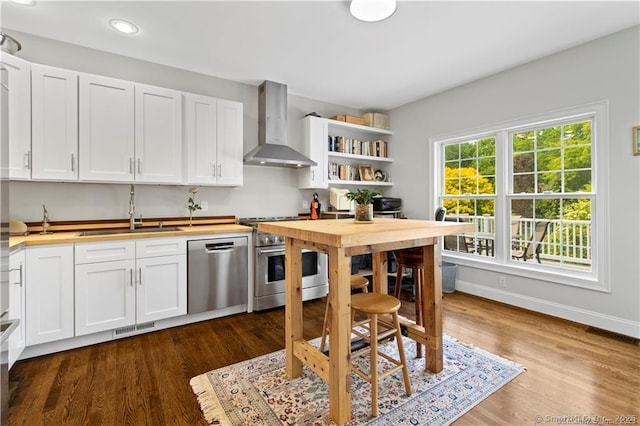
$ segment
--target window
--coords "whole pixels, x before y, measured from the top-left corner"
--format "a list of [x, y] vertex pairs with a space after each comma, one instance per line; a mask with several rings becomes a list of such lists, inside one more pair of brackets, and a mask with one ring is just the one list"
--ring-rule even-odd
[[444, 238], [444, 254], [488, 268], [495, 263], [500, 269], [515, 268], [536, 277], [554, 276], [553, 281], [597, 288], [606, 287], [606, 259], [597, 253], [605, 253], [606, 217], [606, 191], [597, 191], [597, 175], [604, 181], [608, 175], [606, 133], [607, 104], [602, 102], [490, 128], [485, 128], [468, 135], [455, 135], [434, 141], [436, 164], [436, 202], [447, 209], [446, 220], [473, 223], [475, 231]]
[[595, 197], [592, 191], [592, 120], [581, 120], [520, 130], [509, 133], [511, 161], [510, 188], [507, 197], [512, 216], [516, 217], [511, 236], [512, 243], [511, 258], [525, 261], [535, 258], [538, 264], [556, 267], [591, 271], [591, 229], [592, 205]]
[[487, 138], [468, 140], [444, 145], [444, 170], [441, 205], [447, 209], [447, 215], [445, 219], [462, 222], [471, 222], [476, 224], [476, 230], [472, 233], [461, 235], [456, 238], [447, 237], [444, 242], [444, 249], [491, 256], [494, 237], [493, 220], [495, 209], [496, 138], [492, 136]]

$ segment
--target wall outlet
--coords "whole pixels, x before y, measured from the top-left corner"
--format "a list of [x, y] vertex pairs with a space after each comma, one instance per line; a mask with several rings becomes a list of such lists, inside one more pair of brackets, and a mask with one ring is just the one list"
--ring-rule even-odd
[[507, 288], [507, 286], [506, 277], [502, 276], [499, 276], [499, 283], [498, 283], [500, 288]]
[[202, 201], [200, 202], [201, 210], [204, 212], [208, 211], [208, 201]]
[[302, 210], [305, 210], [309, 208], [309, 203], [308, 201], [303, 199], [301, 203], [301, 206]]

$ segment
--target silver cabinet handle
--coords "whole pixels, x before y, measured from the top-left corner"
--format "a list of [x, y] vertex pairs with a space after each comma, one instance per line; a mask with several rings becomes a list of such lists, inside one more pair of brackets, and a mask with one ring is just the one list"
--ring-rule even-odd
[[23, 284], [23, 265], [20, 265], [19, 268], [13, 268], [9, 270], [10, 272], [19, 271], [19, 279], [18, 281], [13, 283], [15, 285], [19, 285], [21, 288]]
[[129, 173], [132, 174], [133, 174], [133, 157], [130, 157], [129, 166]]
[[222, 177], [222, 164], [218, 164], [218, 177]]
[[139, 174], [143, 173], [141, 171], [141, 159], [142, 158], [138, 157], [137, 162], [138, 174]]
[[139, 276], [139, 280], [138, 283], [141, 287], [142, 285], [142, 271], [140, 266], [138, 269]]
[[130, 269], [130, 286], [133, 287], [133, 269]]
[[25, 153], [24, 158], [24, 168], [28, 170], [32, 167], [30, 165], [31, 163], [31, 151], [29, 150]]
[[71, 157], [71, 170], [72, 172], [75, 171], [75, 156], [72, 152]]
[[216, 164], [214, 163], [211, 165], [212, 169], [212, 177], [215, 177], [216, 175]]

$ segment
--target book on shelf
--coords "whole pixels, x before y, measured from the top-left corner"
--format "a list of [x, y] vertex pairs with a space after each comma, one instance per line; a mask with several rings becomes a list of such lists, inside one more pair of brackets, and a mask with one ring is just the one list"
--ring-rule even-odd
[[347, 180], [352, 181], [359, 180], [359, 173], [358, 166], [347, 164], [343, 164], [331, 162], [328, 168], [329, 180]]
[[388, 142], [383, 140], [369, 141], [362, 141], [357, 139], [340, 136], [328, 136], [328, 151], [333, 152], [358, 155], [380, 157], [388, 158]]

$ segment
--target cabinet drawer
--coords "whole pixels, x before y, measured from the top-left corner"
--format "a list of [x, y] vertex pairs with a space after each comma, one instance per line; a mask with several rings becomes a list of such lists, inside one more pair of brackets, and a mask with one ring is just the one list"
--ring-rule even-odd
[[113, 241], [115, 242], [93, 243], [80, 243], [75, 245], [75, 263], [80, 264], [110, 261], [127, 260], [135, 258], [135, 241]]
[[186, 255], [186, 241], [182, 238], [148, 238], [150, 239], [138, 240], [136, 243], [136, 258], [143, 258], [172, 255]]

